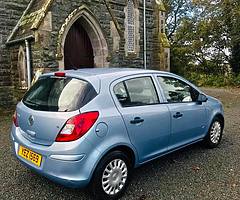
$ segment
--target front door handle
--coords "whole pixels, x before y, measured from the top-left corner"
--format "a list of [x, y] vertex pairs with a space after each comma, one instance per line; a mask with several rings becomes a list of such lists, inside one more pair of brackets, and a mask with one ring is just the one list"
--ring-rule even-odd
[[184, 115], [182, 113], [178, 112], [174, 115], [172, 116], [177, 119], [182, 117]]
[[130, 122], [132, 124], [138, 124], [144, 122], [144, 119], [142, 119], [139, 117], [135, 117], [133, 121], [132, 119]]

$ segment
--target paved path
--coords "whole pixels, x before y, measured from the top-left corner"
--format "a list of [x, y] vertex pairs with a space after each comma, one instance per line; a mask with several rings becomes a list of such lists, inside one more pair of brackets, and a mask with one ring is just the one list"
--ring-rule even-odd
[[[221, 99], [225, 106], [226, 127], [224, 137], [222, 143], [219, 148], [213, 150], [205, 149], [201, 145], [197, 144], [147, 164], [135, 170], [131, 183], [124, 198], [124, 200], [192, 200], [198, 199], [203, 200], [240, 200], [240, 89], [206, 89], [205, 87], [204, 91]], [[88, 193], [84, 190], [78, 190], [68, 189], [53, 183], [42, 177], [37, 175], [24, 167], [12, 156], [9, 137], [9, 129], [11, 122], [11, 117], [0, 110], [0, 200], [21, 199], [21, 200], [34, 199], [63, 200], [75, 199], [84, 200], [90, 199]]]

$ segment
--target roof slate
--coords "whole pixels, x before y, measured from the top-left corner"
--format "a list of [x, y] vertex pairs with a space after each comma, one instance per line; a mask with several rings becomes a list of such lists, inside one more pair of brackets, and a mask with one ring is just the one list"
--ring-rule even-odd
[[49, 10], [49, 9], [53, 2], [53, 0], [31, 0], [28, 5], [22, 16], [13, 30], [10, 36], [9, 37], [7, 42], [10, 43], [11, 41], [20, 40], [26, 37], [33, 35], [33, 31], [38, 29], [42, 21]]

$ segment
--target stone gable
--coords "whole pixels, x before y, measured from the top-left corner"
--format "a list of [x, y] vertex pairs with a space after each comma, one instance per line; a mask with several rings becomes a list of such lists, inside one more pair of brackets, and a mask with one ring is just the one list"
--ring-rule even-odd
[[0, 1], [0, 106], [3, 105], [8, 105], [13, 103], [14, 101], [13, 88], [14, 88], [11, 77], [12, 77], [11, 63], [10, 56], [10, 52], [8, 48], [6, 48], [6, 42], [9, 35], [14, 28], [19, 19], [26, 8], [26, 7], [29, 2], [29, 0], [11, 0], [7, 1]]
[[[66, 48], [69, 35], [73, 30], [73, 25], [78, 22], [84, 30], [76, 30], [87, 36], [90, 42], [87, 47], [92, 50], [92, 61], [94, 67], [134, 67], [143, 68], [144, 61], [143, 56], [143, 6], [142, 1], [133, 0], [134, 4], [134, 30], [134, 44], [133, 52], [128, 52], [126, 47], [128, 39], [127, 24], [127, 0], [110, 1], [108, 0], [70, 0], [66, 1], [54, 0], [30, 0], [29, 4], [19, 5], [21, 9], [17, 7], [18, 11], [12, 24], [7, 31], [4, 40], [8, 36], [8, 48], [3, 47], [8, 52], [8, 61], [4, 60], [5, 66], [8, 62], [8, 73], [4, 84], [16, 89], [11, 91], [25, 91], [18, 89], [26, 87], [26, 76], [25, 71], [21, 72], [24, 67], [26, 68], [26, 60], [22, 59], [26, 57], [25, 39], [30, 45], [31, 73], [33, 78], [40, 68], [44, 72], [68, 69], [66, 59], [70, 59], [66, 55]], [[157, 3], [162, 1], [146, 0], [146, 21], [147, 43], [147, 67], [150, 69], [167, 70], [164, 65], [165, 61], [160, 60], [165, 59], [166, 49], [170, 48], [165, 33], [160, 33], [159, 20], [160, 12], [163, 12], [164, 5]], [[10, 0], [11, 3], [4, 4], [11, 4], [13, 8], [17, 1]], [[14, 96], [18, 96], [19, 92], [14, 92]], [[3, 99], [0, 92], [0, 101]]]

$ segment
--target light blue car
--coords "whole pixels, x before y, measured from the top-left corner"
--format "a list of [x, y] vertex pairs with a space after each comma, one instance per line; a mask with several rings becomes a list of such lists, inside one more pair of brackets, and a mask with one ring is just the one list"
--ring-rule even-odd
[[218, 100], [203, 93], [196, 87], [182, 78], [171, 73], [148, 70], [116, 68], [102, 68], [100, 69], [84, 69], [59, 72], [43, 75], [31, 88], [17, 106], [13, 119], [13, 124], [11, 134], [15, 155], [26, 166], [54, 181], [69, 187], [82, 187], [89, 186], [96, 199], [117, 199], [122, 195], [129, 181], [132, 169], [159, 157], [202, 140], [210, 148], [217, 147], [221, 140], [224, 126], [224, 117], [222, 104]]

